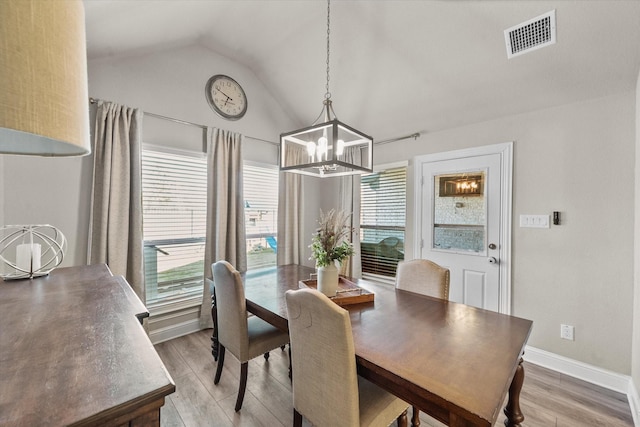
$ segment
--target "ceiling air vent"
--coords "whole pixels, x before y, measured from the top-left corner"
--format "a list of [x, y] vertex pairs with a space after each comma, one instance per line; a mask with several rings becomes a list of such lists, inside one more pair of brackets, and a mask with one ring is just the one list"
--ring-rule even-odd
[[547, 13], [510, 28], [504, 31], [508, 59], [519, 55], [556, 43], [556, 24], [555, 9]]

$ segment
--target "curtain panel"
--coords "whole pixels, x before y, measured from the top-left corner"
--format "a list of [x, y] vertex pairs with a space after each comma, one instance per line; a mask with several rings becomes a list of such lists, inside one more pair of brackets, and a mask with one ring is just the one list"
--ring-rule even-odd
[[[303, 253], [304, 249], [304, 238], [302, 235], [302, 208], [303, 204], [302, 195], [302, 178], [301, 174], [286, 172], [280, 172], [279, 181], [278, 213], [277, 260], [277, 265], [302, 264]], [[306, 150], [303, 148], [297, 148], [293, 147], [286, 152], [287, 157], [285, 164], [301, 164], [306, 156]]]
[[207, 128], [205, 134], [205, 140], [207, 155], [208, 180], [207, 191], [207, 225], [204, 264], [204, 278], [203, 300], [200, 312], [200, 327], [210, 329], [213, 325], [211, 315], [211, 293], [210, 284], [212, 280], [212, 264], [220, 260], [225, 260], [234, 266], [236, 270], [243, 272], [247, 269], [242, 164], [241, 147], [242, 135], [215, 128]]
[[145, 302], [142, 211], [141, 168], [141, 134], [142, 112], [138, 109], [103, 101], [98, 101], [94, 128], [93, 151], [94, 160], [88, 248], [88, 264], [106, 263], [115, 275], [123, 275], [141, 300]]

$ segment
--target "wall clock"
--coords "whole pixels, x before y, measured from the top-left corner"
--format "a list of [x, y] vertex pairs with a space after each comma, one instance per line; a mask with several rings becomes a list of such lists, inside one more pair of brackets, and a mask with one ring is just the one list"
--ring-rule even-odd
[[212, 76], [208, 81], [205, 88], [205, 95], [210, 106], [217, 114], [226, 119], [231, 120], [237, 120], [243, 117], [247, 110], [247, 97], [241, 85], [232, 78], [225, 75], [220, 74]]

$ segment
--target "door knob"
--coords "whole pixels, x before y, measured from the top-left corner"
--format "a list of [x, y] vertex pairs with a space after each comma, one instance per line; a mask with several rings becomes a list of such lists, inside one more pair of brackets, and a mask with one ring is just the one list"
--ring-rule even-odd
[[490, 264], [498, 264], [498, 260], [494, 257], [489, 257], [488, 260]]
[[488, 246], [489, 249], [495, 250], [497, 248], [496, 244], [492, 243], [491, 242]]

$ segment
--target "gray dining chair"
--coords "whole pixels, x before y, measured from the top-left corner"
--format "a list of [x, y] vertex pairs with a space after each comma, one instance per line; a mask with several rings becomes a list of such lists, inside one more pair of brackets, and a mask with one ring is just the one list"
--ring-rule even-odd
[[443, 267], [427, 259], [416, 259], [412, 260], [399, 262], [397, 268], [395, 284], [396, 288], [434, 297], [442, 299], [448, 299], [449, 295], [450, 273], [449, 269]]
[[[396, 288], [442, 299], [448, 300], [449, 296], [450, 276], [450, 270], [426, 259], [416, 259], [407, 261], [400, 261], [397, 266], [395, 286]], [[419, 419], [419, 409], [414, 406], [413, 408], [412, 425], [418, 425]]]
[[322, 293], [314, 289], [302, 289], [294, 291], [287, 291], [285, 297], [287, 306], [293, 370], [293, 385], [294, 427], [300, 427], [304, 416], [315, 427], [352, 426], [389, 426], [395, 419], [400, 427], [406, 427], [408, 404], [365, 379], [357, 375], [355, 349], [348, 312], [334, 303]]
[[262, 354], [268, 359], [268, 352], [289, 343], [289, 334], [278, 329], [256, 316], [247, 317], [246, 303], [243, 283], [239, 272], [235, 270], [231, 264], [225, 261], [219, 261], [212, 265], [216, 299], [218, 344], [219, 348], [217, 367], [214, 384], [218, 384], [222, 373], [226, 350], [233, 354], [241, 363], [240, 383], [235, 408], [236, 413], [241, 409], [245, 393], [248, 370], [248, 361]]

